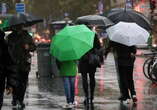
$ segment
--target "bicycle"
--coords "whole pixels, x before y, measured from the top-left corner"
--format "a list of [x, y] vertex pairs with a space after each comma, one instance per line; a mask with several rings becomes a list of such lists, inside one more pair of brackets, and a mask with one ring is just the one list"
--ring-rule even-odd
[[143, 72], [146, 78], [152, 81], [153, 82], [157, 82], [157, 52], [153, 52], [149, 53], [145, 53], [144, 55], [149, 57], [145, 60], [145, 61], [143, 65]]

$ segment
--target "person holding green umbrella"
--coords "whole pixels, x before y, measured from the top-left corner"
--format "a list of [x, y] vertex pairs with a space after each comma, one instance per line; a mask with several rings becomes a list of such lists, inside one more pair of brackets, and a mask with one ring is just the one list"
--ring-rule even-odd
[[50, 52], [53, 56], [57, 58], [57, 65], [60, 71], [60, 76], [62, 77], [65, 91], [66, 98], [67, 104], [63, 107], [66, 108], [70, 108], [74, 107], [75, 103], [75, 77], [77, 74], [77, 65], [76, 60], [80, 59], [84, 54], [90, 50], [93, 46], [94, 34], [96, 34], [89, 29], [89, 28], [84, 25], [77, 25], [75, 26], [67, 26], [57, 33], [52, 39], [50, 50]]

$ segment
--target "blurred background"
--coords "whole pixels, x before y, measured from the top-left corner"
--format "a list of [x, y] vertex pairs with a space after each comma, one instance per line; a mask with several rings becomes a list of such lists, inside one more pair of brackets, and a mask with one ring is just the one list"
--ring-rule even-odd
[[[50, 42], [51, 37], [55, 32], [57, 30], [60, 28], [64, 27], [64, 25], [68, 22], [66, 21], [71, 21], [68, 23], [73, 23], [73, 22], [77, 17], [92, 14], [97, 14], [105, 16], [108, 12], [110, 9], [115, 8], [124, 8], [124, 7], [136, 9], [134, 10], [141, 12], [150, 19], [153, 24], [154, 28], [152, 29], [157, 30], [156, 27], [155, 23], [157, 19], [156, 14], [157, 16], [156, 5], [156, 1], [154, 0], [0, 0], [0, 23], [1, 25], [3, 19], [13, 14], [20, 13], [26, 13], [34, 15], [43, 18], [43, 22], [29, 27], [30, 34], [34, 36], [36, 41], [49, 42]], [[155, 32], [153, 36], [157, 36]], [[60, 22], [55, 23], [57, 22], [56, 21], [62, 21]], [[156, 39], [155, 42], [157, 42]]]

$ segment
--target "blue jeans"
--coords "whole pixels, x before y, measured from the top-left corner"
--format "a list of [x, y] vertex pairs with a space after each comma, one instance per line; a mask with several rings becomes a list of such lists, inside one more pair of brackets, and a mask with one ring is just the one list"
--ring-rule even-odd
[[75, 94], [75, 76], [65, 76], [67, 77], [63, 77], [63, 81], [65, 92], [67, 103], [73, 103], [74, 102]]

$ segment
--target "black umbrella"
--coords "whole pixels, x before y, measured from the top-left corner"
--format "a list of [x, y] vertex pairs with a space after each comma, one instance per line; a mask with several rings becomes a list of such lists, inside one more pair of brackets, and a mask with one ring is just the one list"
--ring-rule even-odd
[[20, 13], [19, 16], [25, 20], [25, 26], [31, 26], [37, 23], [42, 22], [43, 22], [43, 19], [39, 17], [35, 16], [31, 14], [26, 13], [24, 14], [25, 13]]
[[15, 14], [11, 16], [10, 16], [6, 19], [8, 19], [8, 27], [6, 27], [2, 30], [7, 31], [12, 30], [14, 28], [18, 26], [22, 26], [26, 27], [31, 26], [37, 23], [42, 22], [43, 22], [43, 19], [39, 17], [33, 16], [35, 15], [20, 13], [16, 14]]
[[130, 22], [134, 22], [141, 26], [142, 27], [149, 31], [152, 30], [151, 24], [147, 17], [143, 14], [134, 10], [130, 9], [117, 8], [110, 10], [110, 11], [107, 16], [109, 19], [115, 23], [118, 23], [119, 21]]
[[114, 23], [106, 17], [98, 15], [88, 15], [86, 16], [82, 16], [77, 18], [75, 22], [75, 24], [82, 24], [91, 25], [95, 25], [107, 27], [112, 26]]
[[18, 26], [24, 26], [25, 22], [25, 19], [20, 16], [19, 14], [15, 14], [15, 15], [10, 16], [6, 19], [8, 19], [8, 26], [3, 29], [5, 31], [13, 30], [11, 29]]
[[8, 18], [8, 20], [9, 26], [13, 26], [22, 25], [25, 23], [25, 19], [24, 19], [18, 14], [14, 15], [12, 17]]

